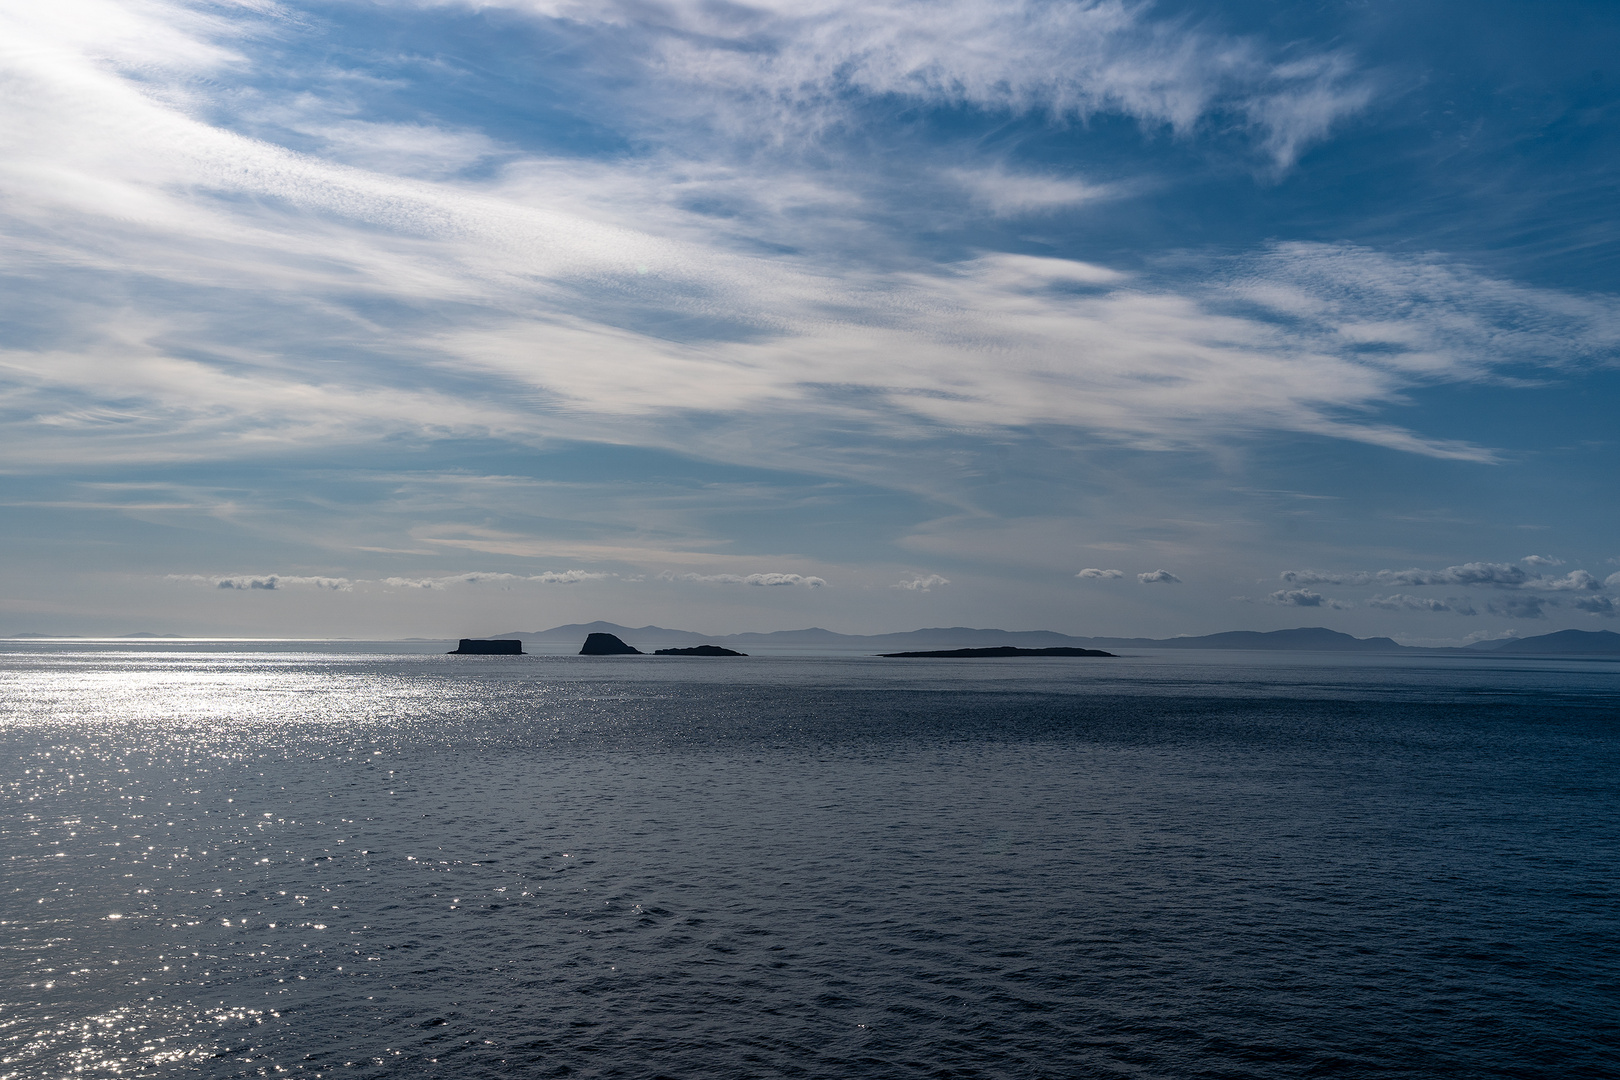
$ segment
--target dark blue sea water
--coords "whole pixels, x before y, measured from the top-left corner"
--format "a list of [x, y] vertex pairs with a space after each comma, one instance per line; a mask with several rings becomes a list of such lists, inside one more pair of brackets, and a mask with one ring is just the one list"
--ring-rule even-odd
[[402, 1077], [1583, 1077], [1620, 1075], [1620, 663], [1162, 653], [1107, 660], [902, 661], [856, 658], [442, 657], [441, 646], [216, 644], [0, 646], [0, 978], [0, 1078], [329, 1074]]

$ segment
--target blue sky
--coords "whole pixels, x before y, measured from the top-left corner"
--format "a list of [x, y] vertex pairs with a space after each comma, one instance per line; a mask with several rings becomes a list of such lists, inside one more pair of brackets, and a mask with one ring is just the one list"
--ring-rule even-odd
[[178, 2], [0, 2], [0, 318], [0, 632], [397, 636], [488, 633], [599, 618], [724, 632], [818, 625], [853, 633], [960, 624], [1151, 636], [1315, 624], [1424, 644], [1612, 625], [1619, 601], [1620, 236], [1615, 215], [1620, 13], [1612, 4], [916, 2]]

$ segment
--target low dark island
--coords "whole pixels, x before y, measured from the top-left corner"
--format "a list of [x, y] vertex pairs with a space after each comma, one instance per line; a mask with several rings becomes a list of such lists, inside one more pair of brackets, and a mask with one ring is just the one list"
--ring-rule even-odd
[[654, 655], [669, 655], [719, 657], [743, 657], [747, 654], [711, 644], [706, 644], [693, 647], [683, 648], [669, 648], [656, 650]]
[[949, 650], [904, 652], [880, 655], [887, 658], [985, 658], [1029, 656], [1038, 657], [1113, 657], [1117, 655], [1105, 651], [1071, 647], [1031, 648], [1021, 648], [1009, 646], [983, 648], [968, 648]]
[[641, 651], [629, 645], [613, 634], [603, 633], [589, 633], [578, 655], [643, 655]]
[[448, 655], [519, 655], [523, 654], [521, 641], [516, 639], [460, 639], [457, 649], [451, 651]]

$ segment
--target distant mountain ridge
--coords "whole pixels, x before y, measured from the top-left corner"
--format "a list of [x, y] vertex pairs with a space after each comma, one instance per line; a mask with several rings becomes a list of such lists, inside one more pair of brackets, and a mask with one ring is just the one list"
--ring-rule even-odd
[[815, 647], [881, 651], [1008, 646], [1028, 648], [1070, 647], [1354, 652], [1361, 653], [1620, 656], [1620, 635], [1612, 631], [1565, 630], [1529, 638], [1512, 638], [1460, 648], [1428, 648], [1402, 645], [1387, 637], [1362, 638], [1316, 626], [1266, 632], [1236, 631], [1173, 638], [1079, 637], [1051, 631], [1011, 631], [984, 628], [942, 627], [878, 635], [844, 635], [817, 627], [786, 631], [714, 635], [649, 625], [635, 628], [601, 621], [583, 624], [566, 624], [545, 630], [508, 632], [493, 637], [535, 643], [578, 644], [592, 633], [611, 634], [645, 650], [706, 644], [764, 647]]
[[1494, 652], [1520, 654], [1607, 655], [1620, 653], [1620, 634], [1612, 631], [1584, 631], [1571, 629], [1523, 639], [1505, 639], [1488, 651]]

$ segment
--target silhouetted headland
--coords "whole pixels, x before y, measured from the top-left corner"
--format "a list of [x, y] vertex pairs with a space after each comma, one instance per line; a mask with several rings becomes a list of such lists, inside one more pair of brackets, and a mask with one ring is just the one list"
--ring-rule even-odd
[[639, 650], [627, 644], [615, 635], [607, 633], [589, 633], [578, 655], [643, 655]]
[[950, 650], [906, 652], [879, 654], [887, 658], [987, 658], [1033, 656], [1062, 657], [1112, 657], [1116, 655], [1105, 651], [1071, 647], [1025, 648], [1003, 646], [984, 648], [966, 648]]
[[460, 639], [457, 649], [451, 651], [448, 655], [466, 654], [489, 655], [519, 655], [523, 653], [521, 640]]
[[721, 657], [743, 657], [747, 654], [711, 644], [706, 644], [693, 647], [683, 648], [668, 648], [655, 650], [655, 655], [671, 655]]

